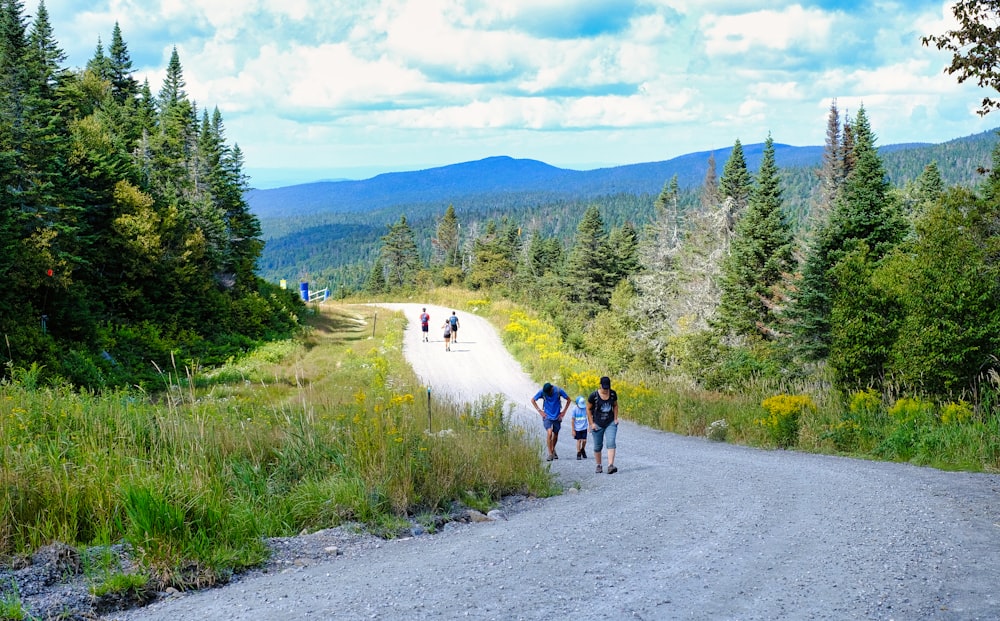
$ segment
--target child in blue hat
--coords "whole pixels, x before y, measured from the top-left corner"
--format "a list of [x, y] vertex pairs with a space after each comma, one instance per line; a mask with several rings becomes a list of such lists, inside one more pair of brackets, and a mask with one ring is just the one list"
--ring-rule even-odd
[[577, 443], [577, 460], [588, 459], [585, 451], [588, 427], [587, 410], [587, 402], [583, 396], [578, 396], [575, 401], [572, 413], [574, 436]]

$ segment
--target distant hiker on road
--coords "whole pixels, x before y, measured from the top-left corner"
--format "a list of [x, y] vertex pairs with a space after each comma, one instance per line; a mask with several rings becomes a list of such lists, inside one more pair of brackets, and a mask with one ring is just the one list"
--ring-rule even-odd
[[423, 308], [420, 317], [419, 316], [421, 326], [422, 336], [424, 342], [429, 342], [429, 323], [430, 317], [425, 308]]
[[[559, 458], [555, 450], [562, 419], [565, 415], [571, 403], [569, 396], [564, 390], [550, 383], [545, 383], [541, 389], [534, 396], [531, 401], [532, 405], [541, 416], [543, 421], [543, 425], [547, 433], [546, 438], [548, 453], [545, 461], [551, 461]], [[544, 399], [541, 409], [537, 403], [539, 399]], [[564, 398], [565, 406], [561, 405]]]
[[616, 448], [616, 437], [619, 419], [618, 412], [618, 400], [616, 392], [612, 390], [610, 378], [605, 376], [600, 378], [600, 388], [592, 393], [588, 399], [587, 415], [593, 439], [593, 448], [596, 465], [596, 473], [602, 473], [602, 457], [601, 452], [606, 443], [608, 457], [608, 474], [615, 474], [618, 470], [614, 464]]
[[452, 338], [453, 342], [457, 343], [457, 334], [459, 327], [459, 322], [454, 310], [448, 320], [451, 326]]
[[450, 342], [452, 338], [453, 333], [450, 321], [446, 320], [442, 326], [444, 330], [443, 335], [445, 346], [445, 351], [450, 351]]
[[587, 436], [587, 431], [589, 425], [587, 415], [587, 404], [586, 399], [582, 396], [578, 396], [571, 412], [571, 417], [573, 424], [574, 437], [577, 445], [577, 460], [588, 459], [585, 451]]

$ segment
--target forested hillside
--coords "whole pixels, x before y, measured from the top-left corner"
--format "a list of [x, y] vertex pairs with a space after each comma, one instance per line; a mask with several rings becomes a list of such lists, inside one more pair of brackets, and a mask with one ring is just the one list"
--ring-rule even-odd
[[[344, 293], [361, 287], [375, 258], [380, 238], [403, 214], [414, 229], [423, 259], [431, 258], [433, 230], [449, 204], [463, 217], [467, 231], [504, 218], [520, 223], [525, 235], [537, 229], [541, 234], [566, 240], [572, 234], [587, 206], [599, 205], [608, 224], [619, 225], [628, 221], [641, 228], [654, 217], [653, 202], [666, 183], [676, 176], [682, 209], [699, 205], [698, 195], [713, 162], [726, 162], [731, 147], [686, 155], [665, 161], [586, 171], [563, 170], [537, 161], [499, 157], [421, 171], [385, 174], [363, 181], [327, 182], [247, 192], [246, 198], [253, 212], [260, 217], [267, 245], [261, 258], [260, 274], [269, 280], [303, 280]], [[990, 153], [997, 141], [996, 132], [986, 132], [937, 145], [925, 144], [888, 145], [880, 148], [888, 180], [899, 189], [916, 180], [928, 163], [935, 161], [945, 184], [973, 186], [982, 180], [979, 170], [989, 165]], [[785, 199], [783, 207], [794, 225], [803, 222], [817, 199], [822, 148], [773, 145]], [[764, 143], [743, 146], [748, 171], [757, 171], [762, 158]]]
[[267, 336], [286, 334], [296, 325], [297, 299], [262, 280], [255, 274], [263, 243], [259, 221], [243, 198], [246, 187], [239, 147], [227, 145], [221, 112], [197, 108], [187, 95], [180, 59], [175, 49], [158, 93], [134, 78], [128, 48], [119, 26], [115, 23], [107, 49], [97, 40], [95, 54], [84, 69], [69, 69], [52, 31], [44, 2], [29, 24], [18, 1], [0, 3], [0, 267], [5, 283], [0, 292], [0, 330], [4, 338], [2, 375], [96, 387], [157, 382], [157, 370], [223, 360]]
[[[820, 425], [845, 445], [900, 456], [914, 449], [915, 436], [878, 439], [900, 443], [880, 447], [855, 434], [856, 429], [884, 428], [882, 404], [894, 404], [892, 433], [938, 434], [941, 420], [997, 422], [991, 414], [1000, 384], [1000, 257], [997, 253], [1000, 215], [1000, 143], [990, 134], [942, 145], [880, 149], [863, 107], [853, 119], [841, 120], [835, 103], [828, 118], [827, 139], [816, 166], [779, 169], [774, 141], [765, 141], [756, 170], [738, 139], [719, 167], [711, 157], [699, 187], [684, 189], [675, 175], [654, 195], [624, 194], [501, 209], [480, 205], [448, 206], [440, 215], [412, 217], [419, 210], [369, 213], [373, 236], [376, 218], [395, 217], [372, 251], [355, 244], [356, 259], [366, 253], [353, 274], [369, 294], [417, 294], [435, 285], [459, 286], [475, 291], [487, 305], [494, 297], [511, 298], [529, 306], [558, 331], [557, 341], [606, 373], [676, 382], [712, 392], [761, 393], [802, 392], [773, 406], [782, 412], [759, 422], [794, 442], [798, 431], [788, 426], [811, 399], [856, 398], [861, 405], [829, 408], [841, 419]], [[549, 340], [541, 357], [553, 355], [554, 343]], [[894, 429], [901, 420], [912, 427]]]

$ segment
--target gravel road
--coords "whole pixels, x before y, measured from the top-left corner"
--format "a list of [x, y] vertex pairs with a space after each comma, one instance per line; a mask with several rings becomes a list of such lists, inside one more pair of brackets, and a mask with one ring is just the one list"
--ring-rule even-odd
[[[931, 469], [785, 451], [764, 451], [659, 432], [623, 422], [618, 435], [617, 475], [595, 475], [592, 461], [556, 460], [551, 465], [568, 491], [555, 498], [526, 502], [503, 520], [448, 528], [440, 534], [387, 542], [362, 554], [342, 555], [308, 566], [247, 579], [225, 587], [169, 599], [114, 618], [132, 620], [214, 619], [218, 620], [377, 619], [688, 619], [693, 620], [1000, 619], [1000, 476], [945, 472]], [[497, 335], [485, 320], [460, 312], [459, 343], [445, 353], [439, 327], [450, 309], [429, 306], [432, 343], [421, 343], [417, 321], [421, 305], [399, 304], [410, 321], [404, 344], [406, 355], [433, 393], [471, 400], [482, 394], [503, 393], [518, 405], [516, 416], [541, 433], [541, 425], [526, 405], [537, 387], [504, 350]], [[564, 434], [560, 440], [561, 454], [574, 456], [574, 442]], [[620, 413], [628, 419], [630, 405], [623, 401]]]

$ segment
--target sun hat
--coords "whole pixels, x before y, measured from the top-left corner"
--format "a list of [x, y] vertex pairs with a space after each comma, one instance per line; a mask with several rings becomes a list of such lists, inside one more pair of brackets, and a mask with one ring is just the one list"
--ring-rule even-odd
[[576, 399], [576, 405], [580, 408], [584, 408], [586, 404], [586, 401], [583, 396], [578, 396]]

